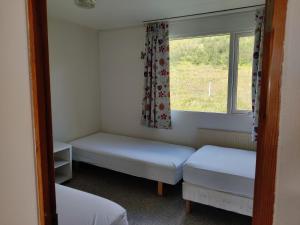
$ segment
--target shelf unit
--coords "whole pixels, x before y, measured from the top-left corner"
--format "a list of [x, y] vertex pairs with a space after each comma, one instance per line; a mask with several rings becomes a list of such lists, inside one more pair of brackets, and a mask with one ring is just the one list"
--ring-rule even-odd
[[72, 145], [68, 144], [62, 142], [54, 141], [54, 147], [53, 151], [54, 157], [55, 179], [55, 182], [60, 184], [69, 180], [72, 178]]

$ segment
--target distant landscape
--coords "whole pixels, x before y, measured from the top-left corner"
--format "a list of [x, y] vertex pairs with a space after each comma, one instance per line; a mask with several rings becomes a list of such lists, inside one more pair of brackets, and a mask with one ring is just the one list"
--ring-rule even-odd
[[[228, 79], [229, 55], [230, 35], [221, 35], [223, 36], [206, 37], [178, 40], [172, 40], [170, 43], [170, 71], [171, 93], [171, 106], [173, 110], [212, 112], [227, 113]], [[251, 110], [251, 83], [253, 44], [253, 37], [243, 37], [240, 41], [240, 47], [241, 51], [239, 57], [238, 97], [237, 102], [238, 108], [242, 110]]]

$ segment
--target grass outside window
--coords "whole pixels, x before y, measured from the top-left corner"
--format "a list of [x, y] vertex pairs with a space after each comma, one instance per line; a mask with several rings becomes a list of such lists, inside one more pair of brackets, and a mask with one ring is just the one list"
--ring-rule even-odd
[[[228, 113], [228, 102], [231, 98], [228, 94], [228, 89], [233, 87], [228, 86], [230, 62], [230, 48], [232, 35], [228, 34], [222, 35], [170, 40], [170, 70], [171, 104], [172, 110], [216, 113]], [[239, 50], [238, 65], [238, 70], [239, 78], [236, 80], [237, 84], [237, 108], [244, 110], [251, 110], [251, 86], [253, 37], [244, 37], [247, 39], [242, 39]]]

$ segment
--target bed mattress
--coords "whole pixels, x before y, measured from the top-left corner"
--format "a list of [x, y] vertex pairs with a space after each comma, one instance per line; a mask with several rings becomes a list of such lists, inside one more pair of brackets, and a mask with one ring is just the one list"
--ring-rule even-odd
[[73, 147], [73, 159], [76, 161], [80, 161], [116, 171], [139, 177], [141, 177], [173, 185], [182, 179], [182, 171], [184, 163], [195, 151], [193, 148], [188, 147], [141, 139], [105, 133], [98, 133], [82, 138], [76, 140], [70, 143]]
[[58, 225], [128, 225], [126, 211], [122, 207], [115, 203], [106, 199], [84, 192], [56, 184], [56, 201], [58, 217]]
[[250, 198], [252, 199], [254, 194], [254, 184], [256, 160], [256, 152], [237, 149], [219, 147], [215, 146], [205, 146], [196, 152], [195, 152], [186, 163], [183, 169], [183, 178], [185, 182], [195, 185], [197, 185], [214, 190], [219, 191]]

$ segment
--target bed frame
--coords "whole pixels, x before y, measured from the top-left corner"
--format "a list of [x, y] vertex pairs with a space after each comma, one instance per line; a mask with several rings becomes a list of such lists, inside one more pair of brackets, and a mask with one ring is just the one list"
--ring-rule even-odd
[[190, 213], [192, 209], [191, 205], [193, 201], [194, 202], [202, 204], [229, 211], [238, 213], [243, 215], [252, 216], [253, 210], [253, 199], [232, 194], [223, 192], [217, 191], [188, 183], [184, 181], [183, 186], [183, 197], [186, 201], [186, 213]]
[[162, 197], [164, 193], [164, 184], [176, 185], [183, 178], [183, 168], [184, 164], [195, 151], [195, 149], [187, 146], [177, 145], [156, 141], [113, 134], [101, 132], [98, 132], [85, 137], [80, 138], [70, 142], [73, 148], [73, 160], [75, 161], [82, 162], [133, 176], [143, 178], [157, 182], [157, 194]]

